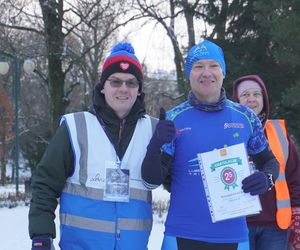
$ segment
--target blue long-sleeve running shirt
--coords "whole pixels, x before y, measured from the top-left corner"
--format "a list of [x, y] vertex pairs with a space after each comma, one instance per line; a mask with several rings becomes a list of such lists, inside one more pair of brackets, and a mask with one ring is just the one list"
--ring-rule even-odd
[[197, 154], [241, 143], [245, 144], [247, 151], [249, 155], [255, 155], [265, 150], [268, 144], [262, 129], [261, 124], [256, 115], [250, 109], [226, 99], [223, 109], [207, 111], [195, 108], [187, 101], [174, 108], [167, 113], [167, 119], [171, 120], [175, 123], [176, 133], [175, 138], [171, 144], [166, 144], [163, 148], [164, 152], [172, 156], [173, 160], [171, 167], [171, 180], [172, 178], [171, 191], [170, 206], [165, 226], [165, 234], [173, 236], [210, 242], [230, 243], [231, 242], [242, 242], [248, 240], [248, 232], [246, 222], [244, 217], [226, 220], [220, 222], [212, 223], [197, 158]]

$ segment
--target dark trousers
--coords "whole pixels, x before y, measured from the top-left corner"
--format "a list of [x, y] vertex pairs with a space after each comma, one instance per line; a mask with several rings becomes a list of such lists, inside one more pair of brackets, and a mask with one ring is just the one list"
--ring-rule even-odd
[[288, 242], [289, 230], [283, 230], [276, 226], [264, 227], [255, 227], [249, 226], [249, 232], [250, 250], [284, 250], [288, 249]]
[[236, 243], [210, 243], [206, 242], [187, 239], [177, 237], [177, 240], [178, 250], [237, 250], [238, 248], [238, 244]]

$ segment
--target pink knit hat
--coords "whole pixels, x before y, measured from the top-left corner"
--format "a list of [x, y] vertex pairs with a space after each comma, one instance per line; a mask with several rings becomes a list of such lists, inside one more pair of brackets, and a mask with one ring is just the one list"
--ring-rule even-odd
[[256, 81], [252, 80], [245, 80], [241, 82], [240, 83], [237, 87], [237, 93], [238, 97], [240, 97], [242, 93], [249, 89], [255, 89], [263, 91], [262, 90], [262, 89], [258, 83]]
[[267, 119], [268, 118], [270, 113], [270, 109], [269, 102], [268, 93], [265, 85], [262, 79], [257, 75], [247, 75], [243, 76], [234, 81], [233, 85], [233, 89], [232, 100], [236, 102], [239, 102], [238, 93], [238, 88], [241, 82], [248, 81], [246, 80], [254, 81], [259, 85], [262, 91], [263, 97], [263, 103], [264, 105], [263, 110], [266, 114]]

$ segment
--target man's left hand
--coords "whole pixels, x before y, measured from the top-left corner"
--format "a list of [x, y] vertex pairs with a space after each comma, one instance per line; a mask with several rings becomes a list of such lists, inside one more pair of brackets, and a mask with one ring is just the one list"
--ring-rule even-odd
[[268, 191], [270, 185], [269, 184], [269, 180], [267, 174], [261, 171], [257, 171], [244, 179], [242, 182], [242, 188], [245, 193], [249, 193], [252, 195], [258, 195]]

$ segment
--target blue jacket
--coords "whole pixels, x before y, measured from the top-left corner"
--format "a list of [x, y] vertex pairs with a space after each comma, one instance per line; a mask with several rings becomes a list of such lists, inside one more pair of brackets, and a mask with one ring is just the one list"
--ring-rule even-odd
[[249, 155], [253, 155], [257, 154], [264, 150], [268, 145], [259, 120], [253, 112], [247, 108], [236, 103], [226, 100], [222, 109], [208, 111], [195, 108], [189, 102], [185, 102], [169, 111], [168, 118], [174, 122], [177, 133], [173, 143], [164, 146], [164, 151], [173, 157], [173, 162], [171, 166], [171, 195], [170, 206], [165, 226], [165, 234], [167, 235], [210, 242], [218, 242], [222, 243], [241, 242], [247, 241], [248, 237], [247, 225], [244, 217], [238, 218], [212, 223], [207, 201], [198, 163], [197, 154], [211, 151], [215, 149], [242, 143], [246, 146]]

